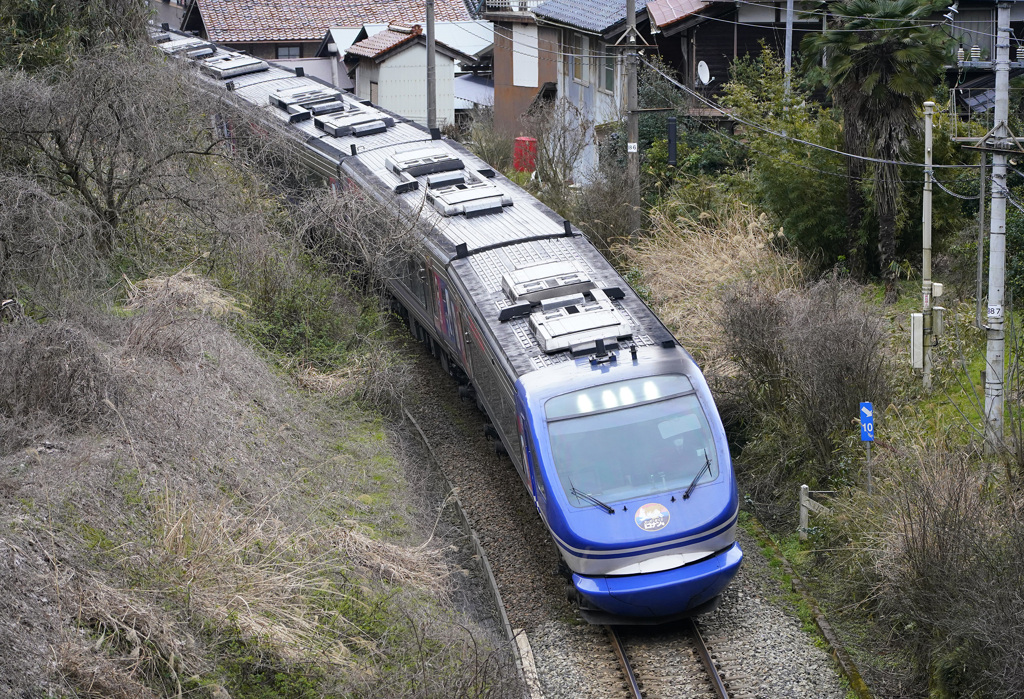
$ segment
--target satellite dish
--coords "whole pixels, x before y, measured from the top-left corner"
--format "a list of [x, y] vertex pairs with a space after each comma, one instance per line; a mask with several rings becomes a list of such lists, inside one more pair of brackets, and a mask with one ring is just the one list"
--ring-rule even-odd
[[715, 79], [710, 76], [708, 66], [704, 61], [700, 61], [697, 66], [697, 76], [701, 85], [708, 85]]

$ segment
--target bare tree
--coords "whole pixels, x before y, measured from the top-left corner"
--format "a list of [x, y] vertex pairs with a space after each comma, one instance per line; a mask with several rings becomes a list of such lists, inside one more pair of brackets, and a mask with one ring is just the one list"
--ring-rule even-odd
[[564, 199], [568, 196], [569, 186], [577, 182], [577, 167], [588, 145], [594, 141], [594, 124], [580, 108], [563, 98], [550, 102], [540, 102], [534, 105], [522, 120], [526, 130], [537, 139], [537, 174], [547, 194], [555, 200]]
[[215, 159], [225, 154], [221, 144], [227, 135], [212, 128], [211, 114], [226, 108], [198, 87], [195, 74], [160, 59], [142, 47], [134, 49], [109, 49], [89, 55], [68, 68], [53, 68], [33, 76], [13, 71], [0, 72], [0, 144], [7, 152], [7, 166], [24, 170], [56, 195], [70, 195], [90, 210], [101, 225], [94, 238], [100, 253], [111, 253], [128, 223], [150, 202], [171, 201], [189, 208], [205, 208], [211, 193], [204, 187], [216, 173]]

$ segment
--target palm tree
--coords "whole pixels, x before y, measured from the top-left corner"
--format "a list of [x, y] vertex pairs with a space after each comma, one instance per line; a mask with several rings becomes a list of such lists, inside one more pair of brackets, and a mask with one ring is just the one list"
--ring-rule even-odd
[[853, 269], [862, 271], [864, 266], [863, 209], [862, 181], [870, 164], [874, 203], [879, 225], [878, 242], [881, 267], [890, 292], [895, 278], [896, 232], [900, 190], [898, 167], [893, 161], [899, 160], [918, 125], [918, 108], [931, 95], [940, 76], [950, 38], [926, 20], [936, 8], [934, 1], [920, 0], [841, 0], [830, 5], [829, 27], [823, 33], [807, 35], [802, 46], [810, 58], [823, 65], [822, 80], [843, 115], [845, 149], [854, 156], [869, 156], [886, 162], [870, 163], [861, 158], [848, 157], [848, 236], [850, 260]]

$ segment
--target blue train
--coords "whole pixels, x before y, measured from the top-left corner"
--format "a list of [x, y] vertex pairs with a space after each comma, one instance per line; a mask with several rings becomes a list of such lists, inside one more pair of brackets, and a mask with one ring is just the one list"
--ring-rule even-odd
[[155, 45], [166, 54], [195, 64], [212, 91], [259, 108], [266, 127], [290, 140], [297, 158], [338, 188], [356, 187], [418, 220], [418, 248], [395, 266], [403, 271], [387, 283], [402, 316], [485, 411], [537, 507], [566, 568], [583, 617], [593, 623], [652, 623], [697, 614], [712, 608], [741, 565], [742, 552], [736, 541], [738, 494], [724, 429], [705, 379], [691, 357], [622, 278], [576, 228], [458, 144], [305, 75], [164, 28], [150, 32]]

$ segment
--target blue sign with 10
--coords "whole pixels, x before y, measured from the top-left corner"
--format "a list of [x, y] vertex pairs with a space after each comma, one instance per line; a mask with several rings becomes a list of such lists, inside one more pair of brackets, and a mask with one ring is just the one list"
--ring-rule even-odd
[[861, 441], [870, 442], [874, 442], [874, 424], [873, 407], [871, 402], [861, 402], [860, 407]]

